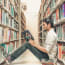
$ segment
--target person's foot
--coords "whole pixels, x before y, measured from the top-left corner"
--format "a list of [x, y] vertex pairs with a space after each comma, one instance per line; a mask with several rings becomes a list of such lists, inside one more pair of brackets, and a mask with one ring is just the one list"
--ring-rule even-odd
[[48, 60], [48, 61], [44, 59], [43, 60], [42, 58], [41, 63], [44, 65], [48, 64], [53, 65], [53, 61], [52, 60]]
[[10, 64], [11, 62], [11, 57], [12, 56], [8, 55], [5, 60], [7, 64]]

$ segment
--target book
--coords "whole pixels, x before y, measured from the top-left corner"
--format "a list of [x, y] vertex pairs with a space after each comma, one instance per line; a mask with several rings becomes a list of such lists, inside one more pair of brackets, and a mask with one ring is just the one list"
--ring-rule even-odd
[[17, 40], [19, 40], [19, 32], [17, 32]]
[[62, 6], [63, 16], [64, 18], [65, 16], [65, 2]]
[[14, 16], [14, 8], [12, 4], [11, 7], [11, 15]]
[[61, 13], [63, 13], [62, 9], [62, 5], [59, 9], [59, 18], [62, 19], [63, 18], [63, 14]]
[[8, 42], [9, 41], [8, 36], [8, 31], [9, 29], [8, 28], [4, 28], [4, 33], [3, 42]]
[[56, 18], [56, 14], [55, 12], [52, 16], [54, 24], [56, 24], [57, 23]]
[[56, 12], [56, 21], [60, 20], [59, 19], [59, 9], [57, 9]]
[[11, 38], [11, 30], [8, 30], [8, 34], [7, 38], [10, 42]]
[[0, 45], [3, 41], [3, 29], [4, 28], [0, 27]]
[[3, 9], [2, 12], [2, 24], [6, 25], [6, 13]]
[[15, 39], [14, 38], [14, 33], [11, 29], [11, 40]]
[[14, 40], [18, 39], [17, 38], [17, 32], [14, 31]]
[[0, 25], [2, 22], [2, 11], [0, 7]]
[[62, 40], [63, 38], [62, 30], [62, 26], [58, 26], [56, 27], [56, 31], [58, 38], [58, 40]]
[[62, 45], [62, 59], [65, 60], [65, 45]]
[[9, 16], [7, 12], [6, 14], [6, 24], [8, 27], [9, 23]]
[[11, 20], [11, 17], [9, 15], [9, 25], [7, 26], [11, 27], [11, 22], [12, 24]]
[[63, 29], [63, 40], [65, 40], [65, 24], [62, 25]]
[[62, 45], [60, 44], [58, 44], [58, 58], [61, 59], [62, 57]]
[[12, 19], [12, 28], [14, 28], [14, 19]]

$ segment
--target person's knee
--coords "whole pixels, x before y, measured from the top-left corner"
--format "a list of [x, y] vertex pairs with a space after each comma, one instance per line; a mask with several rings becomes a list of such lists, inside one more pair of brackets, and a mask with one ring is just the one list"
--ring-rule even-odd
[[32, 46], [28, 43], [25, 43], [24, 45], [25, 47], [29, 47]]

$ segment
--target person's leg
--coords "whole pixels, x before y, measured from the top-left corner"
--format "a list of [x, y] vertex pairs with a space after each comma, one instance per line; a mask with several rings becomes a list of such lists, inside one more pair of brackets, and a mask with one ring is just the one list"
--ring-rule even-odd
[[49, 60], [49, 58], [48, 54], [45, 53], [34, 47], [30, 44], [28, 42], [27, 48], [40, 60], [45, 59], [45, 60]]
[[49, 59], [48, 55], [45, 53], [32, 46], [31, 44], [27, 43], [26, 43], [23, 45], [13, 53], [11, 55], [11, 61], [15, 60], [15, 59], [21, 55], [25, 50], [26, 52], [26, 49], [28, 49], [38, 58], [39, 58], [40, 61], [42, 58], [47, 59]]
[[24, 53], [25, 50], [26, 52], [27, 47], [26, 47], [28, 43], [26, 43], [24, 44], [13, 53], [10, 55], [10, 60], [11, 62], [17, 58], [23, 53]]

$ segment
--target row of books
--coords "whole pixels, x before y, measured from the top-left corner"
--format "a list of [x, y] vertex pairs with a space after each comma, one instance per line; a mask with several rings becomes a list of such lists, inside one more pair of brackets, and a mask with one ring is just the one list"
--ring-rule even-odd
[[10, 15], [9, 17], [9, 14], [7, 12], [0, 8], [0, 24], [6, 25], [13, 28], [18, 29], [18, 22], [17, 24], [16, 20], [12, 19]]
[[53, 16], [54, 24], [58, 23], [59, 20], [65, 18], [65, 2], [60, 8], [56, 9], [56, 12], [51, 16]]
[[17, 0], [13, 1], [15, 0], [0, 0], [0, 4], [1, 6], [6, 8], [11, 14], [13, 16], [14, 16], [15, 8], [17, 11], [16, 7], [18, 6], [14, 5], [15, 4]]
[[0, 49], [0, 58], [2, 55], [6, 56], [7, 54], [11, 54], [13, 51], [14, 50], [18, 48], [18, 45], [19, 41], [16, 41], [12, 42], [8, 43], [10, 44], [6, 44], [4, 43], [0, 44], [0, 46], [4, 48], [4, 50]]
[[[64, 18], [65, 16], [65, 2], [59, 7], [61, 8], [57, 8], [55, 12], [52, 16], [53, 16], [55, 22], [59, 20], [60, 19]], [[51, 11], [55, 8], [52, 8], [56, 5], [52, 3], [54, 2], [52, 1], [51, 0], [51, 4], [48, 6], [47, 11], [45, 15], [45, 17], [51, 13]]]
[[61, 25], [60, 25], [56, 27], [56, 32], [58, 36], [58, 40], [65, 40], [65, 24]]
[[15, 31], [13, 31], [8, 28], [4, 28], [0, 27], [0, 43], [7, 42], [15, 40], [18, 40], [19, 36], [19, 33]]
[[58, 44], [58, 58], [61, 59], [65, 60], [65, 45], [61, 44]]
[[[50, 13], [53, 9], [53, 8], [56, 4], [56, 0], [52, 0], [51, 2], [51, 0], [47, 0], [45, 5], [44, 6], [44, 12], [46, 12], [44, 16], [46, 17], [46, 16], [50, 14]], [[48, 7], [48, 5], [49, 5], [49, 6]], [[46, 11], [46, 9], [47, 9], [47, 10]]]

